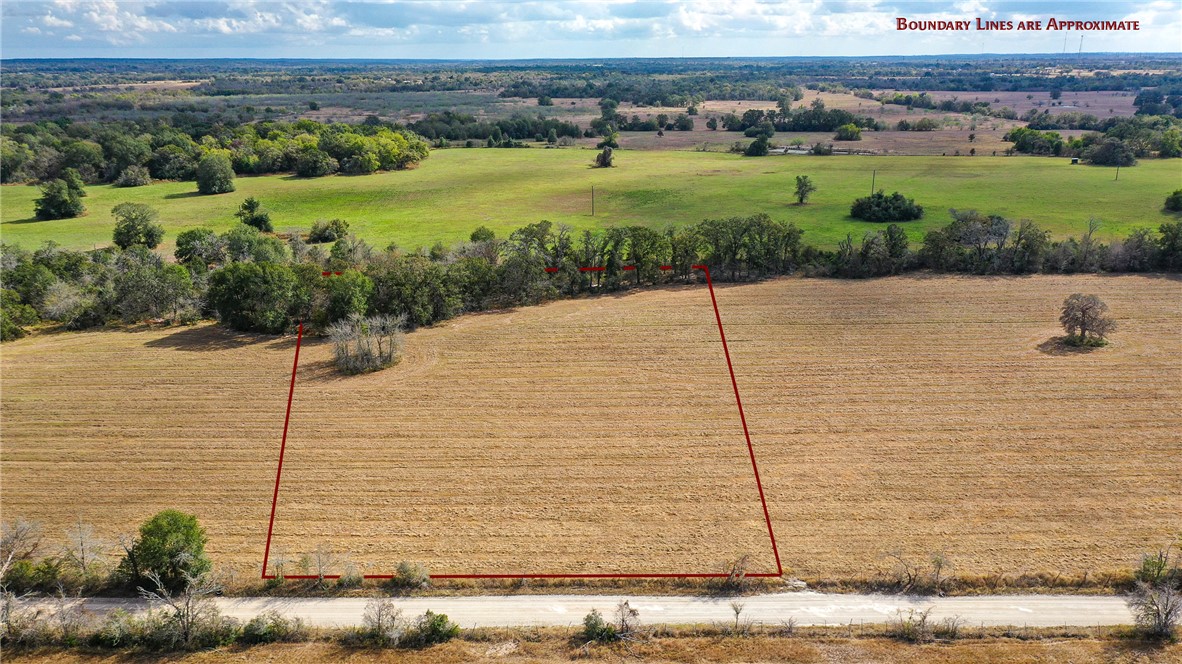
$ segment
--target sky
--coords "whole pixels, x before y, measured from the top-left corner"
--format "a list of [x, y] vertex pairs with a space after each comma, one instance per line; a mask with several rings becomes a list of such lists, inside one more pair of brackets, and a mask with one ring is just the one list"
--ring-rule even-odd
[[1135, 32], [1093, 31], [1082, 35], [1083, 52], [1182, 52], [1182, 0], [1034, 2], [967, 0], [953, 2], [930, 0], [501, 0], [277, 1], [228, 0], [4, 0], [0, 5], [0, 58], [130, 57], [167, 58], [322, 58], [475, 59], [679, 57], [840, 56], [1074, 52], [1081, 49], [1081, 32], [1009, 31], [899, 32], [895, 20], [956, 20], [1139, 20], [1142, 28]]

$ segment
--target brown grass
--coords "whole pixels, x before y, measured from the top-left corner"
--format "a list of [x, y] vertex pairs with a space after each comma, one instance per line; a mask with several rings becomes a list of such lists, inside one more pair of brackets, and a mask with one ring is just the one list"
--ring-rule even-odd
[[988, 639], [917, 645], [879, 638], [678, 637], [657, 639], [630, 645], [596, 646], [586, 649], [554, 631], [536, 635], [509, 633], [502, 639], [485, 641], [461, 640], [419, 651], [348, 649], [329, 643], [276, 644], [246, 648], [235, 647], [184, 655], [149, 656], [130, 653], [89, 653], [50, 651], [12, 655], [11, 660], [44, 664], [83, 662], [90, 664], [144, 663], [161, 661], [206, 664], [225, 662], [285, 662], [296, 664], [319, 662], [372, 662], [440, 664], [484, 662], [547, 664], [575, 661], [711, 662], [728, 663], [765, 662], [802, 662], [966, 664], [992, 663], [1060, 663], [1093, 662], [1153, 664], [1178, 661], [1182, 654], [1182, 644], [1154, 646], [1133, 642], [1094, 639], [1034, 640]]
[[[1053, 570], [1069, 575], [1130, 566], [1142, 552], [1182, 532], [1181, 496], [1182, 286], [1175, 277], [944, 278], [920, 276], [869, 281], [787, 279], [755, 285], [719, 287], [717, 293], [784, 561], [795, 573], [812, 579], [859, 578], [887, 565], [882, 554], [897, 550], [915, 559], [942, 549], [961, 574]], [[341, 379], [328, 368], [328, 346], [310, 339], [303, 349], [275, 530], [275, 547], [295, 556], [325, 541], [363, 572], [390, 572], [399, 559], [423, 561], [435, 572], [587, 572], [714, 571], [728, 558], [750, 553], [755, 571], [773, 567], [768, 542], [706, 291], [698, 286], [558, 303], [510, 312], [468, 316], [410, 335], [404, 362], [381, 373]], [[295, 339], [235, 335], [205, 324], [191, 328], [35, 336], [3, 346], [3, 518], [36, 518], [55, 536], [79, 517], [111, 538], [167, 506], [195, 512], [209, 531], [211, 555], [243, 580], [258, 578]], [[1110, 346], [1087, 354], [1046, 353], [1062, 298], [1076, 291], [1100, 294], [1121, 323]]]

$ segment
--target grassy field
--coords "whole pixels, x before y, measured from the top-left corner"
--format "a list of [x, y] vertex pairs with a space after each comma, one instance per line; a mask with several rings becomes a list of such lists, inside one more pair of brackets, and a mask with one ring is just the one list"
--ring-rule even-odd
[[[200, 197], [193, 182], [161, 183], [141, 188], [88, 187], [87, 216], [69, 220], [37, 221], [31, 217], [38, 188], [12, 185], [0, 188], [0, 238], [32, 248], [49, 239], [75, 249], [110, 243], [113, 222], [109, 209], [123, 201], [143, 202], [159, 209], [166, 231], [166, 249], [179, 231], [201, 225], [222, 231], [235, 222], [233, 214], [245, 196], [256, 196], [272, 211], [277, 230], [309, 227], [316, 219], [345, 218], [359, 235], [382, 248], [392, 242], [407, 249], [464, 240], [476, 226], [485, 225], [501, 234], [542, 219], [569, 224], [577, 229], [636, 224], [654, 227], [696, 222], [704, 218], [765, 212], [806, 229], [805, 241], [830, 249], [849, 232], [856, 238], [878, 227], [848, 217], [851, 200], [870, 192], [872, 170], [877, 170], [876, 187], [905, 193], [927, 208], [927, 217], [906, 227], [917, 242], [925, 230], [949, 222], [947, 208], [973, 208], [1014, 218], [1031, 218], [1060, 237], [1082, 232], [1091, 215], [1105, 222], [1100, 235], [1109, 238], [1174, 218], [1161, 211], [1163, 197], [1182, 184], [1182, 160], [1148, 161], [1122, 170], [1118, 182], [1113, 169], [1070, 165], [1066, 159], [983, 157], [841, 157], [784, 156], [753, 159], [727, 154], [672, 151], [620, 151], [615, 169], [590, 169], [593, 151], [580, 149], [456, 149], [436, 151], [416, 170], [353, 177], [339, 176], [308, 180], [287, 176], [239, 177], [236, 193]], [[819, 188], [807, 207], [791, 205], [795, 175], [809, 174]], [[591, 216], [590, 187], [596, 187], [595, 217]]]
[[[864, 281], [787, 279], [718, 289], [717, 294], [785, 567], [808, 579], [861, 578], [887, 566], [883, 555], [896, 550], [915, 559], [944, 550], [960, 575], [1057, 571], [1071, 575], [1127, 567], [1181, 533], [1182, 457], [1182, 280], [1158, 276], [915, 277]], [[293, 557], [326, 542], [360, 571], [386, 574], [401, 558], [425, 562], [435, 573], [713, 571], [727, 558], [750, 553], [755, 572], [772, 568], [771, 553], [706, 291], [699, 285], [468, 316], [410, 335], [404, 362], [378, 374], [342, 379], [328, 368], [329, 347], [312, 340], [302, 350], [273, 547]], [[4, 436], [0, 467], [5, 518], [40, 519], [52, 536], [80, 518], [111, 539], [163, 507], [195, 512], [209, 531], [211, 556], [246, 582], [259, 574], [295, 339], [236, 335], [206, 324], [189, 328], [41, 335], [5, 344], [0, 359]], [[1109, 347], [1083, 354], [1056, 348], [1058, 304], [1072, 292], [1098, 293], [1121, 324]]]

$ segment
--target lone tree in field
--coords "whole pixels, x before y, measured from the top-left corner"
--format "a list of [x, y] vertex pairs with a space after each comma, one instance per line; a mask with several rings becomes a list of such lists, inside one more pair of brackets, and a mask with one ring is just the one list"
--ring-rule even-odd
[[328, 329], [328, 334], [333, 344], [334, 361], [338, 369], [344, 373], [353, 374], [376, 371], [390, 366], [398, 361], [402, 347], [405, 318], [386, 315], [367, 317], [355, 313], [350, 316], [331, 325]]
[[34, 203], [35, 217], [40, 220], [50, 220], [78, 217], [86, 210], [81, 200], [86, 194], [82, 186], [82, 179], [74, 169], [67, 169], [62, 178], [52, 180], [42, 186], [42, 194]]
[[807, 175], [796, 176], [795, 195], [798, 204], [802, 205], [806, 204], [809, 197], [817, 188], [816, 186]]
[[1098, 296], [1075, 293], [1066, 298], [1063, 304], [1060, 321], [1068, 335], [1067, 342], [1074, 345], [1085, 345], [1096, 346], [1105, 344], [1105, 337], [1116, 329], [1116, 321], [1107, 315], [1108, 307]]
[[235, 191], [234, 178], [234, 172], [229, 158], [223, 154], [211, 153], [202, 158], [198, 166], [196, 175], [198, 190], [201, 194], [218, 194], [231, 192]]

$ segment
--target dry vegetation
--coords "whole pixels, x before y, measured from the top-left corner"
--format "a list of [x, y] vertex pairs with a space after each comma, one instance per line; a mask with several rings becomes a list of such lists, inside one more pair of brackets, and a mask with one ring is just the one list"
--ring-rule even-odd
[[[1019, 641], [1004, 639], [913, 645], [887, 639], [826, 637], [808, 638], [744, 638], [700, 637], [658, 638], [640, 645], [620, 646], [596, 646], [586, 651], [556, 631], [537, 634], [490, 634], [488, 641], [468, 638], [425, 650], [356, 650], [325, 643], [276, 644], [245, 649], [233, 648], [163, 658], [168, 661], [189, 664], [254, 661], [308, 664], [315, 662], [372, 662], [440, 664], [480, 662], [547, 664], [575, 661], [716, 662], [826, 662], [890, 664], [911, 664], [1054, 663], [1093, 662], [1153, 664], [1178, 661], [1182, 654], [1182, 645], [1148, 646], [1133, 642], [1087, 639]], [[14, 661], [56, 664], [79, 662], [94, 664], [159, 661], [155, 658], [130, 654], [82, 654], [75, 652], [31, 653], [14, 657]]]
[[[1054, 570], [1072, 575], [1124, 567], [1181, 531], [1182, 459], [1182, 282], [1168, 277], [943, 278], [918, 276], [871, 281], [786, 279], [717, 290], [785, 565], [809, 579], [858, 578], [890, 567], [883, 554], [894, 551], [915, 560], [945, 550], [960, 574]], [[329, 344], [309, 340], [303, 348], [275, 531], [275, 548], [293, 558], [325, 542], [362, 572], [389, 573], [401, 558], [425, 562], [434, 573], [716, 571], [725, 559], [750, 553], [755, 572], [774, 568], [706, 290], [696, 285], [466, 317], [408, 336], [404, 361], [381, 373], [344, 378], [331, 371]], [[39, 519], [54, 533], [81, 518], [112, 539], [163, 507], [195, 512], [210, 532], [210, 555], [244, 581], [258, 578], [295, 339], [239, 336], [204, 325], [180, 329], [35, 336], [3, 346], [3, 499], [5, 518]], [[1066, 354], [1056, 348], [1058, 305], [1071, 292], [1099, 293], [1122, 325], [1109, 348]]]

